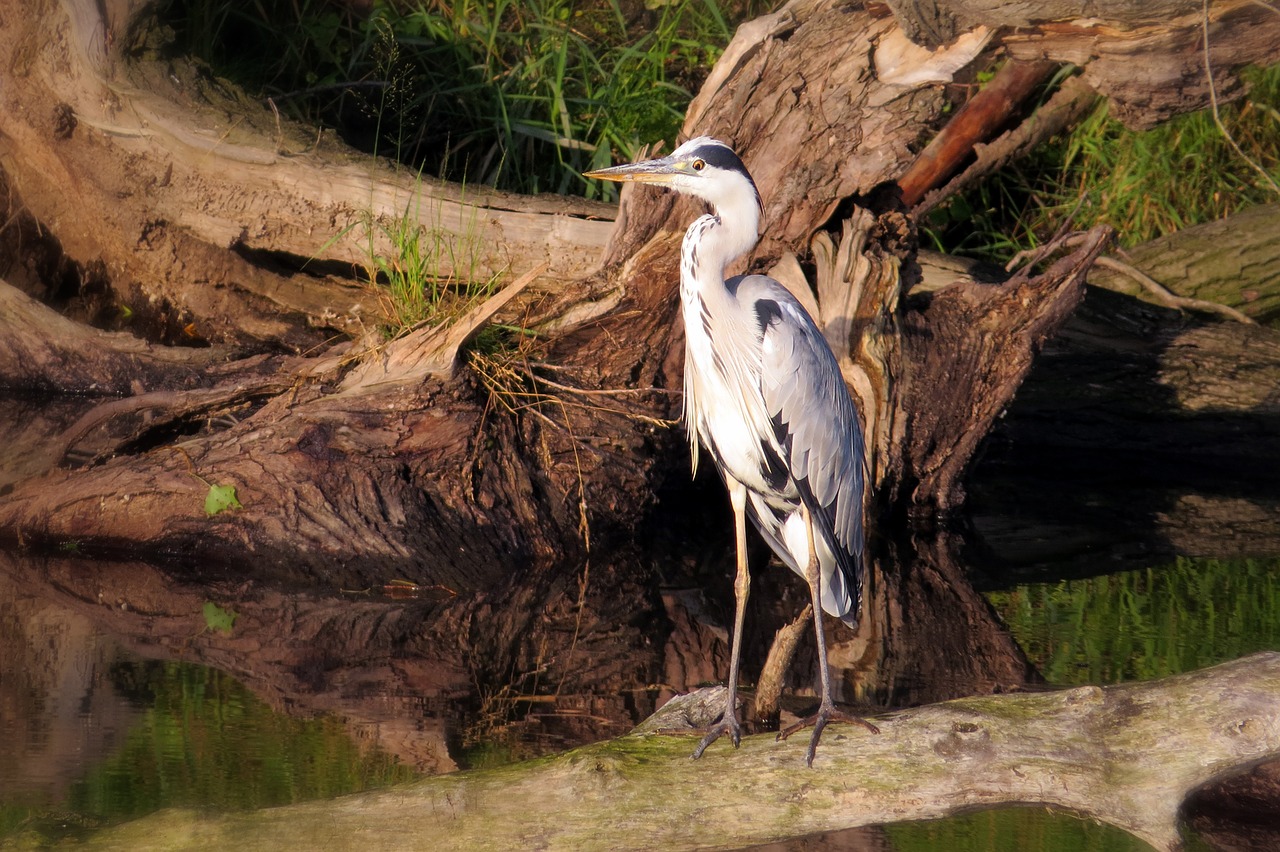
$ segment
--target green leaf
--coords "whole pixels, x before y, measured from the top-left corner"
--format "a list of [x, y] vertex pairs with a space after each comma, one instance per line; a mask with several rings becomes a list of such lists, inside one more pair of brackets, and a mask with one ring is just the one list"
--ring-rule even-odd
[[205, 503], [205, 511], [208, 516], [213, 516], [230, 509], [237, 509], [244, 508], [237, 498], [235, 486], [229, 485], [210, 485], [208, 494]]
[[211, 630], [217, 630], [229, 635], [232, 631], [234, 622], [238, 618], [238, 614], [233, 611], [223, 609], [213, 602], [206, 602], [203, 607], [203, 613], [207, 628]]

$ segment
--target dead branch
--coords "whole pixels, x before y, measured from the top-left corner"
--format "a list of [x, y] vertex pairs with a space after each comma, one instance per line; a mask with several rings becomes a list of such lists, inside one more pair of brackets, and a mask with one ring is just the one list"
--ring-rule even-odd
[[878, 719], [879, 735], [841, 726], [830, 729], [812, 770], [802, 764], [803, 746], [762, 735], [744, 738], [741, 749], [713, 748], [700, 762], [689, 761], [690, 737], [631, 736], [570, 751], [560, 756], [493, 770], [456, 773], [389, 790], [244, 814], [207, 817], [188, 811], [168, 811], [95, 835], [88, 846], [99, 849], [268, 849], [308, 847], [333, 849], [524, 848], [593, 850], [733, 848], [860, 826], [933, 818], [1000, 804], [1037, 804], [1065, 808], [1116, 825], [1162, 850], [1179, 849], [1178, 809], [1192, 790], [1280, 755], [1280, 653], [1263, 653], [1204, 670], [1143, 684], [964, 699], [895, 713]]

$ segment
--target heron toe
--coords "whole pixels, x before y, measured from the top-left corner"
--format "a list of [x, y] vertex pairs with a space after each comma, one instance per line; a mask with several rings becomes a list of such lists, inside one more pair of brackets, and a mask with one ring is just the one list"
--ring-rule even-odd
[[861, 725], [873, 733], [879, 733], [879, 728], [865, 719], [839, 710], [829, 703], [823, 703], [817, 712], [810, 716], [800, 720], [778, 733], [777, 740], [785, 740], [792, 734], [807, 727], [812, 727], [813, 731], [806, 756], [806, 765], [812, 766], [818, 744], [824, 729], [831, 722], [843, 722]]
[[699, 759], [708, 747], [722, 736], [728, 735], [735, 749], [740, 746], [741, 730], [740, 724], [735, 716], [730, 715], [723, 718], [709, 728], [707, 733], [697, 747], [692, 755], [693, 760]]

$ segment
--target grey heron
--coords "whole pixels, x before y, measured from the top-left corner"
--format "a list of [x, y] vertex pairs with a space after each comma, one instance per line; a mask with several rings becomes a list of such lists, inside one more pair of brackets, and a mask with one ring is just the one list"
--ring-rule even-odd
[[700, 443], [705, 446], [727, 486], [734, 515], [737, 566], [730, 668], [726, 709], [693, 752], [696, 760], [717, 738], [728, 735], [736, 748], [741, 738], [736, 703], [745, 608], [749, 592], [745, 521], [748, 516], [782, 562], [807, 581], [812, 599], [821, 681], [821, 699], [817, 712], [779, 734], [780, 739], [806, 726], [814, 727], [805, 762], [811, 765], [823, 730], [830, 721], [856, 722], [877, 731], [869, 722], [837, 710], [833, 701], [822, 614], [824, 610], [853, 627], [858, 623], [863, 582], [863, 488], [864, 443], [858, 416], [826, 339], [798, 300], [777, 280], [757, 274], [725, 278], [726, 266], [756, 246], [762, 206], [757, 188], [741, 159], [728, 145], [706, 136], [690, 139], [666, 157], [587, 172], [589, 178], [660, 185], [705, 200], [712, 209], [689, 226], [682, 243], [680, 296], [685, 330], [684, 415], [696, 474]]

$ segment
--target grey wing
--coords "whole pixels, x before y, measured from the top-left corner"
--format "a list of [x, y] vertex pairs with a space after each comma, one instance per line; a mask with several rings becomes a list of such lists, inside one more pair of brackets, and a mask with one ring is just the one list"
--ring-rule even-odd
[[761, 357], [761, 390], [777, 444], [797, 490], [829, 544], [841, 571], [851, 586], [855, 614], [861, 589], [862, 517], [864, 449], [861, 424], [834, 357], [823, 335], [798, 301], [781, 284], [763, 275], [741, 278], [735, 295], [756, 319], [760, 335]]

